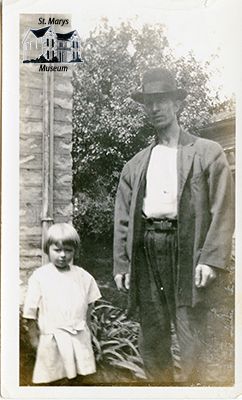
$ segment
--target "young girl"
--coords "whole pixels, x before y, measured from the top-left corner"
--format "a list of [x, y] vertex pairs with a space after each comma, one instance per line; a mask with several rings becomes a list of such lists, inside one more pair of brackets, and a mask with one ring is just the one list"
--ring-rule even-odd
[[[89, 305], [101, 297], [98, 287], [93, 277], [83, 269], [72, 264], [74, 253], [78, 248], [80, 240], [76, 230], [70, 225], [66, 223], [59, 223], [51, 226], [48, 230], [44, 245], [44, 251], [49, 257], [49, 263], [35, 270], [30, 279], [23, 312], [23, 317], [29, 319], [29, 334], [32, 345], [37, 348], [36, 360], [33, 375], [33, 383], [46, 383], [55, 381], [66, 377], [70, 379], [75, 378], [77, 374], [86, 375], [95, 373], [95, 361], [91, 343], [91, 335], [87, 324]], [[38, 318], [38, 329], [36, 322]]]

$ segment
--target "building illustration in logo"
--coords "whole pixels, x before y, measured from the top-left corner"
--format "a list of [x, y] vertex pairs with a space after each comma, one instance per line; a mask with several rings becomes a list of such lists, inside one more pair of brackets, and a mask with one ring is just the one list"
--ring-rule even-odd
[[23, 62], [26, 63], [30, 62], [43, 63], [52, 62], [59, 63], [82, 62], [81, 57], [81, 53], [80, 38], [78, 33], [76, 30], [66, 33], [59, 33], [55, 32], [54, 26], [50, 25], [50, 26], [38, 29], [29, 29], [26, 34], [23, 40]]

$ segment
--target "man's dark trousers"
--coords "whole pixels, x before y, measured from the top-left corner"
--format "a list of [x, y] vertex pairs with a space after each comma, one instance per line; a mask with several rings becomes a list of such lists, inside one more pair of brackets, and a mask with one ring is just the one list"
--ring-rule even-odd
[[[202, 306], [197, 307], [177, 306], [176, 295], [177, 288], [176, 284], [178, 271], [177, 260], [177, 233], [175, 221], [167, 229], [167, 222], [159, 224], [145, 219], [142, 224], [142, 228], [136, 254], [138, 268], [137, 275], [138, 297], [141, 329], [140, 336], [140, 349], [148, 379], [155, 384], [169, 385], [173, 384], [190, 385], [202, 381], [200, 359], [201, 338], [205, 338], [206, 314]], [[174, 361], [174, 355], [178, 352], [180, 357], [179, 368]]]

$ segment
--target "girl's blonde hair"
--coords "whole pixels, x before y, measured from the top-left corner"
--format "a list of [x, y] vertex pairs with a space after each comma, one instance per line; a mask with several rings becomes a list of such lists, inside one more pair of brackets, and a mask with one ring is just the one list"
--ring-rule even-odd
[[75, 228], [71, 225], [67, 223], [56, 223], [51, 226], [48, 230], [46, 236], [44, 240], [43, 248], [44, 252], [48, 255], [49, 253], [49, 249], [50, 245], [55, 244], [60, 245], [67, 245], [72, 246], [75, 250], [75, 252], [78, 248], [80, 244], [80, 238]]

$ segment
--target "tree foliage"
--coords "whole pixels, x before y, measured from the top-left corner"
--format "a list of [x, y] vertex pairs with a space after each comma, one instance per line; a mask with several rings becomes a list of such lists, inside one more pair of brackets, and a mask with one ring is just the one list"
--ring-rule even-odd
[[82, 44], [82, 57], [85, 62], [75, 68], [73, 79], [74, 92], [73, 125], [74, 138], [73, 145], [73, 185], [75, 200], [75, 222], [81, 233], [99, 238], [103, 235], [107, 238], [111, 236], [114, 198], [121, 169], [125, 162], [149, 143], [154, 134], [142, 107], [134, 102], [130, 97], [130, 93], [141, 85], [140, 76], [149, 67], [162, 66], [168, 68], [175, 74], [178, 86], [186, 89], [189, 94], [185, 100], [179, 117], [181, 125], [185, 128], [196, 134], [199, 128], [210, 121], [210, 110], [216, 106], [218, 99], [212, 97], [209, 90], [209, 76], [207, 72], [207, 65], [199, 64], [191, 53], [186, 57], [176, 58], [168, 42], [163, 25], [145, 25], [139, 30], [132, 26], [131, 22], [122, 23], [118, 28], [112, 28], [105, 19], [100, 26], [96, 28]]

